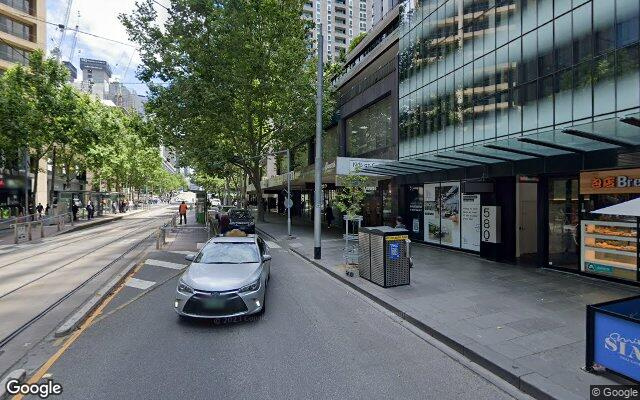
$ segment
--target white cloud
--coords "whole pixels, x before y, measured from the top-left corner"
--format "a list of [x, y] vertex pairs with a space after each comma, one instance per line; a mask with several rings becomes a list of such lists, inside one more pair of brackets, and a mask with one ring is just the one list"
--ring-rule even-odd
[[[75, 66], [79, 68], [79, 57], [106, 60], [111, 66], [114, 76], [125, 82], [139, 82], [135, 76], [136, 69], [141, 61], [133, 43], [129, 41], [127, 33], [118, 19], [118, 15], [122, 13], [129, 13], [135, 8], [135, 0], [53, 0], [47, 2], [47, 20], [56, 24], [63, 24], [68, 1], [72, 1], [72, 6], [68, 23], [68, 27], [74, 27], [78, 23], [80, 31], [88, 32], [92, 34], [132, 45], [130, 46], [80, 33], [78, 33], [76, 50], [72, 61]], [[55, 47], [60, 37], [60, 30], [55, 26], [49, 24], [47, 30], [47, 48], [49, 52]], [[67, 30], [65, 40], [62, 46], [62, 57], [64, 61], [68, 59], [74, 35], [73, 31]], [[142, 94], [146, 91], [146, 86], [137, 84], [126, 85]], [[160, 14], [167, 13], [161, 7], [155, 6]], [[161, 4], [169, 5], [169, 0], [160, 0]], [[131, 63], [127, 69], [130, 59]]]

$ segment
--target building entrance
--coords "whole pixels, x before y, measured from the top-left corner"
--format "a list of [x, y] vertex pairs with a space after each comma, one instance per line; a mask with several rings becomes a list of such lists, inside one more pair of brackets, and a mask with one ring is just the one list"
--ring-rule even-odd
[[517, 239], [516, 244], [516, 256], [520, 261], [535, 263], [537, 255], [538, 248], [537, 244], [538, 230], [537, 194], [538, 180], [534, 178], [519, 177], [516, 190], [516, 235]]

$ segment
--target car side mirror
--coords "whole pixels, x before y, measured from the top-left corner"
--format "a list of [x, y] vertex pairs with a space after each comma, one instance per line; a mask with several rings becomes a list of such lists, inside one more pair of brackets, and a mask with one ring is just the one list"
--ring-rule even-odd
[[185, 256], [185, 260], [186, 260], [190, 262], [194, 261], [196, 255], [194, 254], [189, 254]]
[[266, 254], [262, 256], [262, 259], [264, 262], [269, 261], [272, 259], [272, 256], [268, 254]]

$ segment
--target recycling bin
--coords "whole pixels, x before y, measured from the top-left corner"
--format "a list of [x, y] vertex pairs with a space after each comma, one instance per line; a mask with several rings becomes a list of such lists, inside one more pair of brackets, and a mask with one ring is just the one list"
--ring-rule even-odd
[[381, 226], [377, 227], [362, 227], [359, 232], [359, 252], [358, 265], [360, 277], [383, 287], [392, 287], [410, 284], [410, 264], [408, 231], [404, 229]]

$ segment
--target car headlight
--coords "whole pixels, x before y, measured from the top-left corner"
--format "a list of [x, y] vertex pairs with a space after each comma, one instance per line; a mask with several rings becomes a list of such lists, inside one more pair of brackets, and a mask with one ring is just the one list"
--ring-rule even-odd
[[250, 292], [257, 291], [260, 287], [260, 279], [259, 277], [256, 281], [239, 289], [239, 292]]
[[193, 288], [192, 288], [186, 284], [181, 280], [180, 279], [178, 286], [178, 291], [182, 293], [192, 294], [194, 293]]

